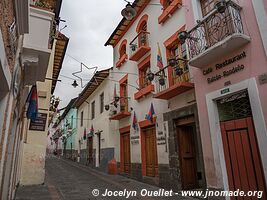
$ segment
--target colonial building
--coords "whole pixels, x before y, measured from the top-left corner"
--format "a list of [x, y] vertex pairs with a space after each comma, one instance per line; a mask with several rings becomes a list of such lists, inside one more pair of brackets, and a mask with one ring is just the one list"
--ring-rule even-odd
[[[0, 3], [1, 15], [1, 52], [1, 113], [5, 113], [1, 116], [0, 125], [1, 129], [0, 150], [0, 199], [13, 199], [16, 186], [20, 183], [25, 184], [40, 184], [44, 182], [44, 164], [46, 144], [47, 126], [47, 118], [49, 114], [49, 104], [51, 92], [55, 86], [56, 81], [52, 82], [53, 78], [58, 75], [64, 55], [64, 49], [67, 43], [65, 38], [63, 46], [59, 47], [61, 38], [60, 34], [56, 32], [59, 21], [59, 13], [61, 5], [61, 1], [48, 0], [46, 1], [4, 1]], [[39, 106], [38, 115], [36, 123], [26, 119], [25, 112], [28, 107], [25, 102], [32, 85], [36, 85], [36, 94], [39, 98]]]
[[112, 45], [114, 50], [114, 78], [120, 81], [117, 87], [120, 88], [120, 101], [121, 105], [119, 113], [111, 117], [111, 120], [118, 120], [120, 129], [120, 158], [118, 162], [120, 166], [120, 172], [142, 181], [153, 183], [166, 188], [181, 189], [192, 189], [205, 187], [205, 177], [199, 128], [197, 109], [194, 92], [194, 82], [191, 69], [187, 64], [188, 54], [187, 46], [179, 41], [177, 34], [186, 29], [186, 15], [187, 9], [182, 1], [157, 1], [155, 6], [151, 1], [135, 1], [132, 5], [136, 12], [136, 16], [130, 20], [123, 18], [108, 40], [106, 45]]
[[[188, 45], [189, 57], [189, 65], [191, 65], [194, 78], [200, 125], [200, 129], [205, 167], [207, 186], [227, 190], [233, 190], [237, 189], [261, 191], [266, 195], [267, 166], [267, 154], [266, 150], [267, 134], [266, 126], [267, 118], [266, 92], [267, 88], [266, 32], [266, 23], [261, 22], [266, 18], [266, 1], [248, 1], [244, 0], [234, 1], [221, 1], [217, 3], [207, 0], [201, 1], [185, 1], [187, 7], [191, 12], [186, 15], [186, 32], [182, 32], [179, 36]], [[262, 199], [266, 199], [265, 195]]]
[[107, 172], [108, 168], [108, 162], [115, 158], [115, 159], [119, 160], [119, 149], [117, 148], [119, 144], [119, 137], [117, 123], [113, 121], [110, 121], [110, 114], [115, 112], [115, 108], [112, 102], [113, 102], [113, 93], [110, 92], [113, 88], [116, 81], [111, 74], [112, 69], [97, 71], [83, 90], [78, 97], [75, 103], [78, 111], [77, 120], [77, 135], [75, 147], [77, 147], [79, 157], [77, 161], [90, 166], [95, 167], [103, 171]]
[[77, 110], [78, 109], [74, 108], [74, 102], [76, 101], [76, 97], [69, 102], [69, 103], [61, 116], [61, 120], [63, 120], [63, 156], [66, 158], [73, 159], [71, 160], [76, 160], [77, 156], [77, 150], [76, 143], [77, 145], [76, 139], [79, 138], [75, 135], [77, 135], [77, 121], [78, 123], [77, 116]]

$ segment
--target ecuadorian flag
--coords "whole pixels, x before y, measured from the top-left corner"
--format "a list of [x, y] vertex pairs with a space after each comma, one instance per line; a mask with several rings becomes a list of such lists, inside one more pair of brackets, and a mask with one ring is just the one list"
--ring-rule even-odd
[[29, 103], [26, 116], [27, 116], [27, 118], [32, 120], [35, 121], [38, 115], [38, 100], [37, 89], [36, 85], [33, 85], [27, 98], [26, 102]]
[[163, 64], [161, 52], [160, 47], [158, 42], [157, 45], [158, 43], [158, 48], [157, 61], [157, 68], [158, 66], [160, 70], [161, 69], [163, 68]]

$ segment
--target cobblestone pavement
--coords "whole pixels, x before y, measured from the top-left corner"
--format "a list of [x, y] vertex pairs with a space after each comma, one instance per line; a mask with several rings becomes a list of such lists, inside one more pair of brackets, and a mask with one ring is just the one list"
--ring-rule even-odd
[[[71, 161], [66, 160], [53, 157], [49, 157], [46, 162], [46, 179], [44, 185], [34, 186], [23, 186], [18, 188], [16, 195], [16, 200], [68, 200], [109, 199], [126, 199], [126, 197], [106, 197], [102, 196], [106, 189], [113, 191], [122, 191], [126, 189], [128, 191], [137, 191], [137, 195], [127, 199], [146, 199], [150, 200], [157, 199], [193, 199], [179, 196], [165, 197], [143, 197], [139, 194], [142, 189], [146, 189], [152, 191], [158, 191], [160, 188], [143, 183], [117, 175], [109, 175]], [[93, 196], [93, 189], [95, 193], [98, 192], [95, 189], [98, 189], [100, 194], [97, 197]]]

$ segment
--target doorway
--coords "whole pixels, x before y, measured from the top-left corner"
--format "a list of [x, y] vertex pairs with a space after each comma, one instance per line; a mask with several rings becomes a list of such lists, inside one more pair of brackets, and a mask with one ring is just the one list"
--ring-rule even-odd
[[122, 154], [122, 163], [120, 163], [124, 166], [122, 166], [123, 172], [129, 174], [130, 172], [131, 167], [131, 163], [130, 146], [130, 132], [125, 132], [127, 133], [122, 134], [121, 138], [122, 142], [122, 150], [121, 148]]
[[194, 189], [198, 187], [197, 171], [196, 150], [195, 146], [196, 146], [194, 130], [194, 116], [190, 116], [180, 119], [178, 119], [176, 123], [177, 127], [177, 138], [179, 155], [180, 167], [181, 175], [182, 189]]
[[88, 137], [87, 142], [88, 158], [87, 156], [88, 164], [92, 164], [93, 162], [93, 137]]
[[144, 141], [145, 149], [145, 156], [146, 176], [154, 177], [158, 175], [158, 165], [157, 150], [156, 135], [155, 126], [144, 129], [143, 130]]
[[[262, 199], [266, 199], [266, 187], [262, 165], [253, 120], [251, 108], [247, 91], [246, 91], [223, 98], [217, 101], [220, 123], [226, 168], [228, 179], [229, 190], [233, 191], [238, 189], [246, 192], [251, 191], [263, 191], [263, 195]], [[231, 199], [237, 199], [235, 197]]]

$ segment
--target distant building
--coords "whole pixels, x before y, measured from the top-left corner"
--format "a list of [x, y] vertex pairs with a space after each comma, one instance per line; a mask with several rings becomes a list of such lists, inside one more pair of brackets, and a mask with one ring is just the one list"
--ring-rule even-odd
[[90, 81], [78, 97], [75, 103], [78, 111], [77, 136], [75, 147], [77, 147], [79, 159], [78, 161], [84, 164], [99, 168], [101, 170], [107, 172], [108, 162], [113, 159], [119, 160], [119, 149], [117, 148], [119, 141], [119, 137], [117, 123], [113, 121], [110, 121], [110, 116], [114, 111], [114, 106], [110, 104], [113, 102], [113, 96], [110, 91], [113, 91], [114, 85], [113, 77], [111, 73], [113, 69], [107, 69], [105, 70], [97, 71]]

